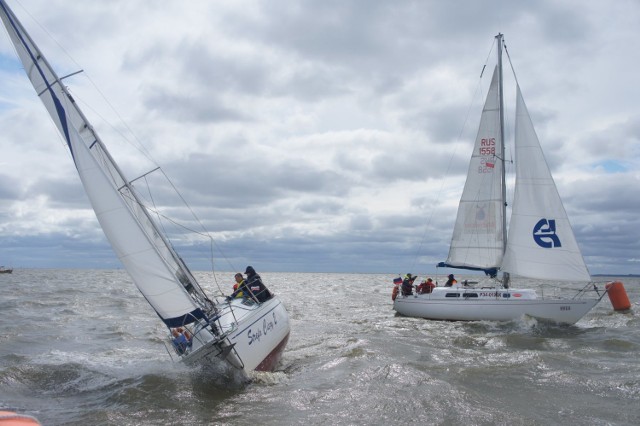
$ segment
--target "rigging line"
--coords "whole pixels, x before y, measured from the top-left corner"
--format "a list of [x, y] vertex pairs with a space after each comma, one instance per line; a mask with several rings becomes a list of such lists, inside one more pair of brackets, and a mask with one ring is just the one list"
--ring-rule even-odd
[[[134, 137], [139, 144], [133, 144], [125, 133], [118, 127], [113, 124], [103, 115], [94, 108], [80, 96], [69, 87], [67, 85], [67, 90], [72, 94], [77, 103], [82, 104], [83, 110], [89, 110], [93, 112], [95, 116], [101, 119], [103, 123], [121, 137], [123, 141], [132, 147], [152, 163], [157, 166], [158, 164], [134, 134]], [[93, 82], [90, 81], [95, 90], [100, 94], [103, 99], [112, 110], [114, 110], [113, 106], [109, 104], [109, 103]], [[120, 116], [115, 112], [125, 128], [131, 133], [133, 134], [133, 132], [126, 124]], [[84, 72], [83, 74], [90, 80], [90, 77]]]
[[[209, 298], [204, 291], [197, 280], [195, 280], [195, 276], [193, 281], [189, 280], [191, 284], [196, 286], [199, 291], [193, 297], [203, 306], [208, 306], [206, 302], [212, 303]], [[152, 203], [154, 210], [155, 214], [160, 218], [159, 211], [157, 208], [152, 192], [151, 194], [150, 186], [148, 183], [147, 175], [142, 176], [146, 184], [147, 191]], [[169, 238], [165, 227], [163, 222], [159, 218], [158, 221], [164, 233], [169, 244], [173, 245]], [[187, 270], [188, 273], [191, 277], [192, 275], [191, 271]], [[148, 210], [145, 205], [140, 207]], [[180, 258], [180, 263], [181, 261], [184, 265], [184, 261]], [[181, 270], [183, 265], [179, 264]], [[173, 251], [176, 250], [172, 247]]]
[[[127, 142], [154, 164], [158, 165], [150, 153], [134, 132], [104, 94], [95, 83], [88, 72], [84, 71], [83, 74], [87, 79], [106, 104], [117, 117], [123, 126], [135, 140], [136, 144], [132, 143], [128, 137], [118, 128], [112, 124], [101, 114], [76, 94], [73, 94], [74, 99], [82, 103], [84, 108], [85, 107], [92, 111]], [[184, 199], [173, 183], [164, 172], [161, 168], [163, 174], [194, 218], [199, 224], [206, 235], [213, 242], [213, 246], [216, 247], [231, 267], [233, 266], [224, 253], [203, 225], [199, 218], [195, 214], [188, 203]], [[25, 12], [59, 48], [68, 58], [72, 62], [76, 65], [78, 69], [82, 68], [76, 60], [71, 55], [43, 25], [25, 8], [18, 2]], [[183, 228], [200, 235], [205, 235], [186, 227]], [[62, 78], [69, 77], [78, 73], [77, 71]], [[67, 89], [71, 94], [71, 89]], [[211, 253], [213, 259], [213, 249]], [[52, 118], [51, 122], [55, 124]]]
[[[148, 182], [147, 175], [144, 175], [143, 177], [146, 184], [147, 191], [151, 200], [153, 207], [153, 211], [156, 215], [168, 242], [173, 246], [173, 242], [169, 239], [167, 231], [161, 218], [166, 216], [160, 214], [159, 210], [156, 204]], [[186, 267], [189, 274], [194, 280], [191, 284], [196, 286], [200, 291], [198, 294], [198, 296], [208, 302], [213, 303], [211, 301], [204, 291], [199, 283], [195, 278], [182, 258], [178, 255], [180, 262], [181, 262], [180, 266], [182, 269], [182, 266]], [[174, 221], [169, 218], [169, 220], [177, 226], [187, 230], [188, 228], [182, 225], [181, 225]], [[207, 305], [202, 300], [198, 300], [204, 305]], [[196, 231], [190, 230], [192, 232], [198, 234]], [[144, 208], [148, 210], [146, 206], [141, 206]], [[171, 247], [174, 251], [175, 253], [175, 248]]]
[[173, 190], [180, 199], [191, 215], [202, 229], [202, 231], [198, 231], [180, 224], [176, 222], [172, 219], [157, 212], [157, 214], [163, 217], [167, 220], [182, 228], [201, 236], [209, 239], [209, 253], [211, 257], [210, 261], [211, 267], [211, 273], [220, 293], [224, 294], [215, 272], [215, 260], [214, 251], [217, 250], [231, 268], [232, 270], [236, 271], [236, 268], [216, 241], [211, 235], [191, 206], [178, 190], [169, 176], [164, 171], [161, 167], [160, 171]]
[[[120, 193], [131, 201], [146, 209], [158, 217], [159, 226], [161, 227], [168, 240], [168, 233], [164, 224], [165, 220], [182, 229], [209, 239], [210, 243], [210, 253], [213, 253], [213, 246], [215, 243], [214, 239], [207, 233], [203, 233], [180, 223], [176, 221], [169, 216], [162, 214], [155, 203], [153, 195], [150, 190], [150, 186], [145, 174], [144, 179], [147, 183], [146, 186], [148, 194], [152, 204], [152, 208], [149, 207], [140, 203], [134, 198], [122, 193]], [[218, 281], [213, 268], [213, 255], [211, 260], [212, 266], [212, 273], [216, 284], [220, 293], [224, 294]], [[221, 250], [220, 250], [223, 255], [231, 267], [235, 270], [231, 262], [226, 258]], [[198, 287], [202, 290], [201, 285], [197, 283]], [[163, 175], [167, 176], [163, 171]]]
[[[165, 173], [163, 169], [160, 169], [162, 173], [167, 181], [172, 187], [176, 193], [180, 198], [185, 206], [202, 229], [203, 234], [195, 230], [192, 232], [196, 232], [201, 235], [206, 236], [211, 240], [213, 247], [217, 248], [217, 249], [222, 256], [233, 269], [233, 265], [231, 262], [226, 256], [221, 248], [214, 239], [189, 204], [182, 196], [182, 195], [175, 186], [171, 179]], [[213, 250], [211, 253], [213, 259]]]
[[503, 39], [503, 42], [504, 50], [507, 55], [508, 61], [511, 69], [517, 86], [519, 86], [519, 84], [516, 73], [511, 60], [507, 47], [506, 43]]
[[[84, 75], [108, 106], [115, 114], [121, 122], [124, 127], [129, 131], [138, 144], [137, 146], [131, 143], [126, 136], [112, 125], [100, 114], [95, 110], [89, 106], [89, 108], [107, 123], [128, 142], [155, 164], [157, 164], [129, 126], [127, 124], [122, 117], [109, 101], [104, 94], [98, 87], [92, 79], [88, 72], [86, 72], [67, 50], [58, 41], [21, 3], [17, 1], [21, 8], [38, 27], [46, 34], [49, 39], [53, 41], [64, 54], [77, 68], [82, 70], [67, 75], [60, 79], [70, 77], [80, 72]], [[77, 94], [73, 94], [74, 98], [78, 100]], [[84, 101], [83, 105], [88, 106]], [[67, 89], [71, 93], [68, 87]]]
[[[153, 158], [150, 153], [145, 147], [140, 140], [104, 94], [95, 83], [89, 74], [86, 70], [82, 70], [82, 73], [87, 79], [106, 104], [117, 117], [120, 121], [125, 129], [129, 132], [137, 144], [133, 144], [126, 135], [119, 130], [94, 109], [90, 107], [87, 103], [83, 102], [83, 105], [88, 107], [102, 119], [106, 123], [119, 134], [130, 144], [140, 152], [148, 159], [155, 164], [158, 164]], [[37, 25], [58, 47], [78, 69], [83, 69], [80, 65], [73, 57], [57, 40], [23, 5], [18, 0], [17, 2], [21, 8]], [[64, 76], [63, 79], [79, 73], [77, 72]], [[78, 97], [75, 93], [74, 97], [77, 101]]]
[[135, 181], [140, 179], [144, 177], [146, 181], [146, 176], [160, 169], [160, 167], [159, 166], [149, 171], [129, 181], [129, 183], [130, 185], [134, 183]]
[[[176, 194], [178, 195], [184, 205], [189, 211], [192, 216], [198, 223], [202, 229], [202, 233], [193, 229], [179, 224], [166, 216], [163, 217], [186, 230], [208, 238], [214, 242], [213, 247], [217, 248], [220, 253], [225, 259], [229, 265], [233, 268], [232, 264], [224, 254], [223, 250], [219, 247], [213, 238], [206, 229], [196, 214], [169, 177], [164, 171], [146, 150], [140, 141], [139, 146], [133, 144], [129, 144], [146, 157], [150, 161], [157, 166], [157, 167], [151, 171], [154, 172], [159, 169]], [[103, 116], [89, 104], [85, 102], [82, 98], [74, 94], [74, 98], [83, 104], [83, 107], [87, 108], [94, 112], [99, 117], [113, 130], [123, 138], [123, 140], [128, 141], [127, 136], [118, 128], [113, 125]], [[123, 122], [124, 126], [133, 134], [132, 130]], [[209, 251], [213, 259], [213, 250]], [[93, 82], [94, 88], [99, 91]], [[133, 180], [140, 179], [139, 177]]]
[[487, 58], [486, 58], [480, 74], [480, 79], [482, 79], [484, 72], [489, 61], [492, 55], [493, 50], [496, 44], [496, 42], [495, 37], [492, 41]]
[[[214, 259], [212, 255], [211, 262], [211, 271], [213, 278], [214, 282], [216, 285], [220, 294], [224, 296], [225, 294], [221, 287], [216, 275], [214, 265]], [[212, 237], [210, 240], [210, 250], [213, 254], [214, 246], [214, 241]], [[233, 270], [237, 270], [232, 266]]]
[[[66, 154], [73, 158], [73, 155], [67, 147], [67, 142], [59, 131], [57, 131], [57, 125], [55, 121], [51, 115], [47, 114], [49, 121], [53, 125], [56, 130], [54, 133], [56, 134], [59, 141], [62, 145]], [[17, 3], [28, 16], [46, 33], [55, 41], [55, 40], [46, 30], [22, 5], [18, 0]], [[18, 58], [18, 62], [20, 62], [20, 56], [17, 48], [15, 44], [11, 42], [10, 35], [5, 31], [3, 31], [9, 41], [9, 45], [10, 45], [14, 53], [15, 58]], [[19, 68], [23, 69], [22, 63]]]

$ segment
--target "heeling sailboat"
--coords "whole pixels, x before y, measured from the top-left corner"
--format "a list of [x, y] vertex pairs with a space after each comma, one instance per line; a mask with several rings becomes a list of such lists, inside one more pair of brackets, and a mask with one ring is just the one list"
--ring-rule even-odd
[[[491, 286], [471, 287], [457, 283], [450, 287], [436, 287], [429, 293], [397, 296], [394, 301], [394, 310], [403, 315], [442, 320], [512, 320], [527, 315], [538, 319], [571, 324], [575, 323], [593, 308], [602, 297], [590, 282], [591, 278], [578, 246], [540, 145], [518, 85], [517, 90], [515, 136], [516, 185], [509, 230], [507, 236], [504, 129], [504, 112], [502, 71], [503, 35], [496, 35], [498, 58], [484, 106], [465, 185], [460, 201], [448, 258], [437, 266], [470, 270], [479, 270], [496, 279]], [[589, 283], [572, 298], [539, 297], [533, 289], [510, 288], [510, 274], [534, 279], [585, 282]], [[502, 272], [502, 280], [497, 279], [498, 272]], [[593, 290], [592, 297], [584, 297]]]
[[[261, 303], [254, 299], [211, 300], [205, 293], [187, 266], [152, 217], [131, 180], [126, 178], [62, 82], [4, 0], [0, 0], [0, 15], [31, 82], [69, 148], [79, 176], [100, 224], [112, 247], [137, 287], [165, 324], [169, 330], [170, 345], [180, 359], [189, 364], [227, 364], [246, 373], [252, 370], [272, 370], [278, 362], [289, 338], [289, 320], [287, 311], [278, 297], [274, 296]], [[174, 341], [172, 334], [182, 336], [183, 344]]]

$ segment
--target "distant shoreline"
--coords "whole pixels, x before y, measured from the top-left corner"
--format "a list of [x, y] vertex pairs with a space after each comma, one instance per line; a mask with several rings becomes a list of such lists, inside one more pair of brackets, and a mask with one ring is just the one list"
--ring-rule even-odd
[[591, 276], [596, 277], [640, 277], [640, 275], [638, 274], [594, 274]]

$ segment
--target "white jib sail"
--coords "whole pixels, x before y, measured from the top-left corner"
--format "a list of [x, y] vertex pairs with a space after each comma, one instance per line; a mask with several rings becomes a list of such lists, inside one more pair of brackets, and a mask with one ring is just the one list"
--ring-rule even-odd
[[551, 280], [590, 281], [591, 278], [579, 248], [560, 197], [544, 156], [519, 87], [517, 87], [515, 137], [516, 185], [509, 229], [507, 246], [502, 271], [526, 277]]
[[502, 203], [502, 162], [498, 157], [501, 151], [498, 71], [496, 66], [484, 106], [465, 185], [459, 206], [448, 258], [446, 264], [456, 267], [467, 267], [487, 269], [499, 267], [503, 256]]
[[184, 321], [188, 322], [201, 315], [200, 306], [191, 298], [177, 277], [185, 275], [162, 238], [157, 234], [156, 229], [141, 207], [128, 192], [122, 177], [101, 144], [97, 142], [97, 137], [51, 67], [5, 2], [0, 0], [0, 14], [27, 74], [40, 98], [70, 149], [79, 174], [93, 208], [104, 231], [118, 257], [122, 262], [136, 285], [161, 318], [169, 325], [178, 325]]

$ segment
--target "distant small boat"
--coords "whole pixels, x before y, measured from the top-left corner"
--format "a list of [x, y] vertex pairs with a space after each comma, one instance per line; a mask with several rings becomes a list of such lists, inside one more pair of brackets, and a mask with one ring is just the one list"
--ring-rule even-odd
[[[438, 267], [483, 271], [494, 280], [476, 287], [470, 283], [457, 283], [452, 274], [445, 287], [436, 287], [424, 294], [413, 294], [410, 283], [404, 286], [405, 291], [398, 296], [398, 289], [393, 289], [394, 309], [402, 315], [440, 320], [495, 321], [514, 320], [525, 315], [539, 319], [559, 323], [572, 324], [578, 321], [594, 307], [603, 296], [593, 284], [544, 156], [520, 90], [516, 83], [515, 157], [516, 163], [515, 194], [509, 228], [507, 233], [506, 208], [502, 54], [504, 46], [502, 33], [496, 36], [498, 58], [485, 103], [465, 184], [460, 202], [447, 261], [439, 263]], [[533, 289], [511, 288], [509, 274], [535, 279], [588, 283], [571, 298], [539, 297]], [[584, 297], [589, 291], [594, 297]]]
[[12, 274], [13, 270], [12, 268], [5, 268], [4, 266], [0, 266], [0, 273]]

